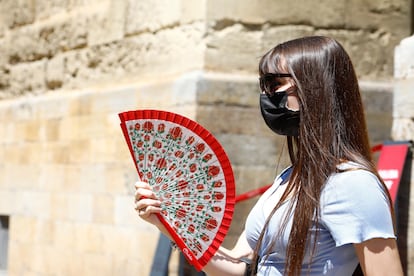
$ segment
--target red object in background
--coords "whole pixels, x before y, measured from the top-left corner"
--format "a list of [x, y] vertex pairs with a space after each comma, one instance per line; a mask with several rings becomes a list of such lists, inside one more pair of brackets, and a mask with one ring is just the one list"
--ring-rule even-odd
[[384, 181], [390, 193], [391, 198], [394, 203], [396, 199], [403, 171], [406, 158], [410, 144], [409, 142], [391, 142], [385, 143], [381, 146], [379, 158], [377, 162], [377, 169], [381, 177]]
[[[380, 151], [379, 157], [377, 163], [377, 169], [381, 177], [384, 181], [390, 193], [392, 201], [395, 203], [395, 200], [397, 195], [398, 189], [403, 171], [408, 149], [411, 144], [410, 142], [388, 142], [376, 145], [372, 147], [372, 151], [375, 152]], [[261, 187], [236, 196], [235, 203], [249, 199], [262, 194], [272, 185], [267, 185], [262, 187]]]

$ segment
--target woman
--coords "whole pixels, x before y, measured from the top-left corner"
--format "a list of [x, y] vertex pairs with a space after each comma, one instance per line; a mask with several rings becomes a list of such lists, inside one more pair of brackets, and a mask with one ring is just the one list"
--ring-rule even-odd
[[[275, 133], [286, 136], [292, 165], [279, 175], [272, 186], [259, 200], [247, 218], [245, 230], [232, 250], [221, 248], [203, 269], [208, 275], [243, 275], [246, 271], [246, 260], [252, 260], [253, 273], [260, 275], [351, 275], [359, 262], [365, 275], [403, 275], [397, 247], [394, 227], [393, 209], [387, 189], [381, 180], [372, 162], [362, 103], [357, 80], [351, 60], [341, 45], [332, 38], [314, 36], [296, 39], [278, 45], [263, 56], [259, 63], [260, 85], [260, 108], [265, 122]], [[141, 218], [155, 225], [168, 236], [167, 232], [154, 214], [160, 211], [159, 203], [146, 183], [136, 182], [136, 207]]]

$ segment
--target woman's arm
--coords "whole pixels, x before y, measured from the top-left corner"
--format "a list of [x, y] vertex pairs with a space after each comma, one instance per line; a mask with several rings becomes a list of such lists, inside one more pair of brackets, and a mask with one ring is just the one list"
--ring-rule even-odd
[[[246, 264], [239, 259], [242, 258], [250, 259], [253, 252], [247, 242], [244, 231], [239, 238], [234, 248], [231, 250], [221, 247], [218, 250], [202, 270], [210, 276], [219, 275], [230, 275], [228, 276], [244, 275], [246, 268]], [[166, 236], [171, 240], [172, 239], [169, 233], [163, 224], [159, 220], [156, 214], [157, 214], [161, 211], [160, 204], [161, 204], [159, 200], [157, 200], [149, 185], [144, 182], [138, 182], [134, 185], [136, 189], [135, 194], [135, 208], [141, 218], [149, 223], [154, 225]]]
[[220, 247], [216, 253], [202, 270], [209, 276], [222, 275], [227, 275], [231, 276], [244, 275], [246, 268], [246, 263], [240, 259], [248, 260], [252, 259], [253, 252], [248, 244], [245, 236], [245, 232], [243, 231], [238, 240], [234, 248], [230, 250]]
[[385, 275], [391, 275], [402, 276], [403, 272], [397, 246], [395, 239], [374, 238], [354, 245], [364, 275], [370, 276], [373, 275], [378, 276]]

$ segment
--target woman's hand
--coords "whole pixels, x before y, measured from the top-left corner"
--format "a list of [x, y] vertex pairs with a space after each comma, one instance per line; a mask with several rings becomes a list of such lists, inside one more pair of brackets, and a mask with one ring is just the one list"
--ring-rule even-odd
[[135, 183], [135, 209], [140, 217], [142, 219], [158, 227], [158, 228], [162, 227], [162, 224], [158, 218], [156, 214], [160, 213], [161, 209], [160, 207], [161, 203], [156, 197], [148, 183], [140, 181]]

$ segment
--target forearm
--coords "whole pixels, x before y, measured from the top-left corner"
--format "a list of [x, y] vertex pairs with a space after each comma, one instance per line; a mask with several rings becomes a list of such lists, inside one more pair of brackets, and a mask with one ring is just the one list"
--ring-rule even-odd
[[246, 268], [246, 264], [239, 258], [243, 257], [236, 253], [227, 249], [220, 247], [216, 253], [202, 270], [209, 276], [219, 276], [226, 275], [233, 276], [244, 275]]
[[234, 248], [231, 250], [221, 247], [220, 248], [203, 270], [210, 276], [219, 275], [244, 275], [246, 270], [246, 263], [242, 259], [248, 260], [252, 258], [253, 252], [248, 244], [245, 236], [245, 232], [242, 232]]

